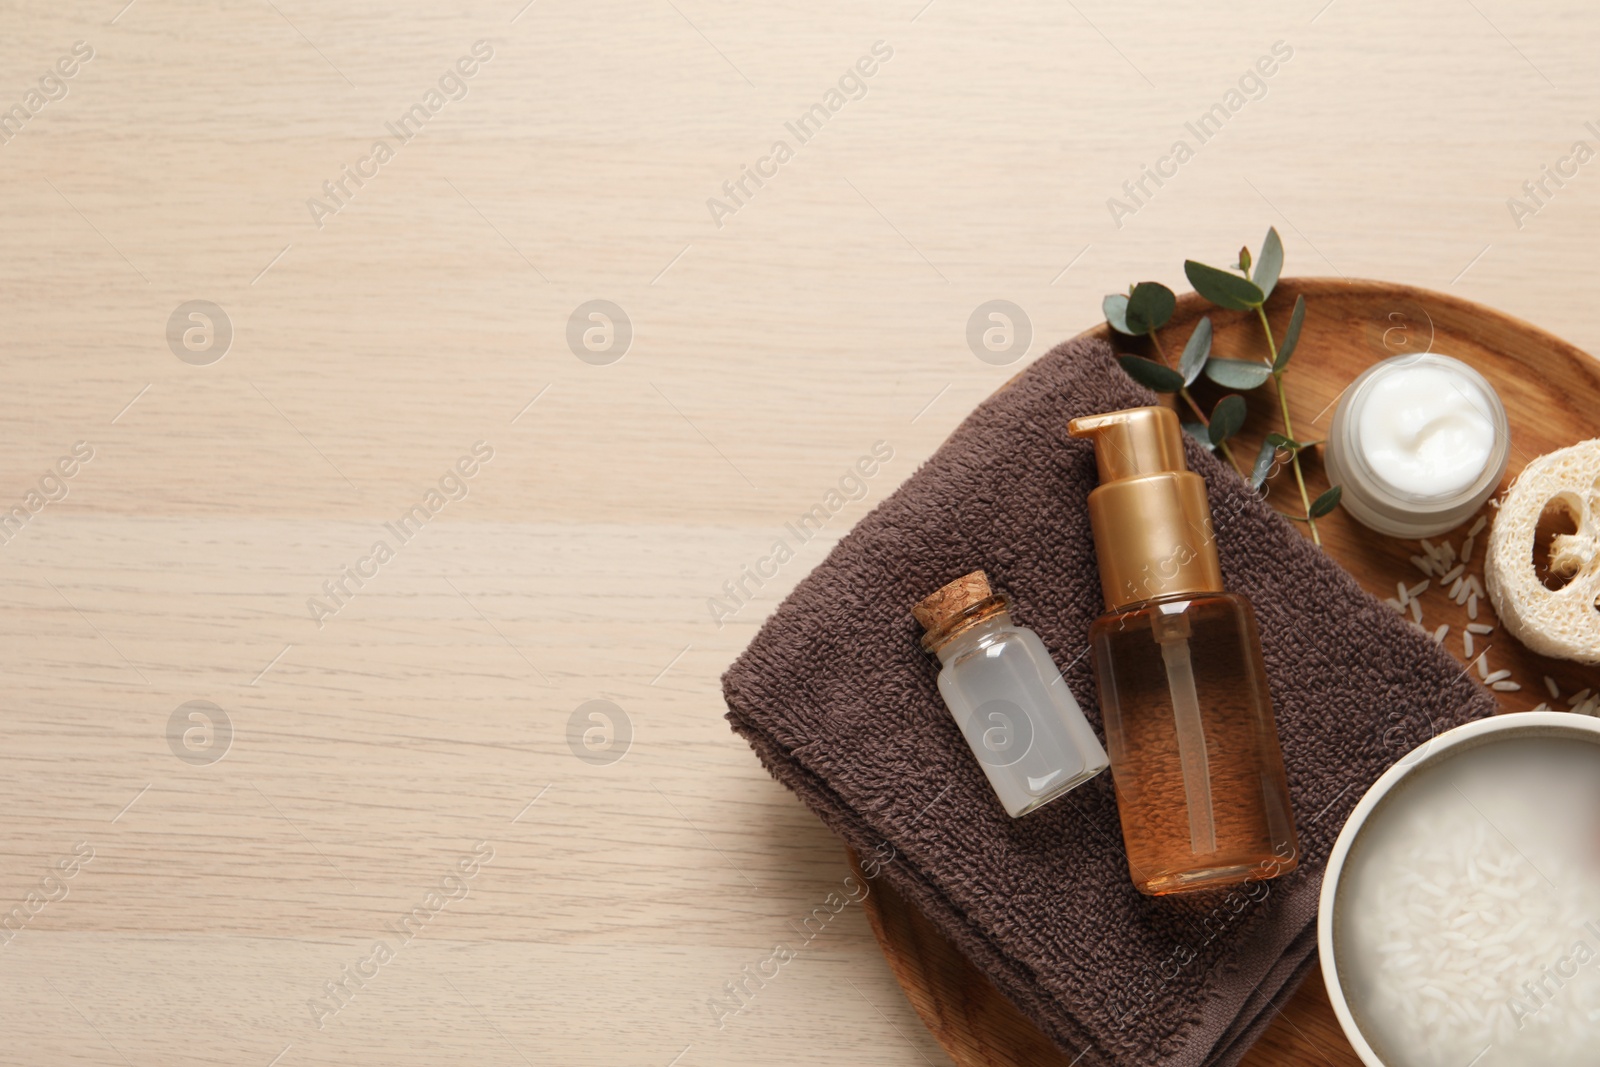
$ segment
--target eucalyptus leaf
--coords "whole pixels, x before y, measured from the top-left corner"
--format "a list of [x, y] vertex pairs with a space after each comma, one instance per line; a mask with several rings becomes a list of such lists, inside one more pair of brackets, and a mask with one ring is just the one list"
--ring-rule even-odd
[[1126, 313], [1129, 302], [1129, 296], [1122, 294], [1109, 294], [1104, 298], [1102, 306], [1105, 317], [1109, 325], [1115, 330], [1120, 333], [1132, 336], [1137, 335], [1127, 326]]
[[1269, 439], [1263, 442], [1255, 461], [1249, 479], [1249, 483], [1253, 489], [1259, 489], [1269, 474], [1275, 459], [1277, 448]]
[[1138, 334], [1150, 333], [1163, 327], [1170, 319], [1175, 308], [1176, 299], [1172, 290], [1157, 282], [1142, 282], [1135, 285], [1128, 299], [1124, 316], [1126, 324], [1131, 332]]
[[1203, 317], [1196, 325], [1187, 342], [1179, 362], [1178, 369], [1186, 385], [1192, 384], [1199, 376], [1210, 356], [1213, 329], [1209, 317]]
[[1313, 519], [1322, 517], [1332, 511], [1338, 506], [1342, 492], [1342, 487], [1336, 485], [1318, 496], [1312, 503], [1309, 510], [1309, 517]]
[[1272, 371], [1267, 365], [1253, 361], [1215, 358], [1206, 363], [1205, 374], [1211, 380], [1227, 388], [1242, 390], [1254, 389], [1266, 381], [1271, 377]]
[[1275, 227], [1270, 227], [1263, 243], [1252, 278], [1265, 297], [1271, 294], [1279, 278], [1283, 264], [1284, 253], [1281, 239]]
[[1183, 388], [1184, 383], [1181, 375], [1176, 371], [1152, 360], [1132, 355], [1123, 355], [1118, 360], [1126, 373], [1137, 382], [1159, 393], [1171, 393]]
[[1265, 441], [1276, 447], [1288, 448], [1297, 450], [1302, 446], [1291, 438], [1279, 432], [1272, 432], [1266, 435]]
[[1209, 451], [1214, 451], [1216, 447], [1210, 440], [1208, 428], [1204, 424], [1197, 422], [1183, 422], [1182, 426], [1183, 430], [1203, 447]]
[[1286, 366], [1296, 347], [1304, 320], [1306, 304], [1303, 295], [1297, 297], [1291, 316], [1290, 322], [1286, 330], [1273, 367], [1274, 373], [1281, 372]]
[[1236, 434], [1242, 428], [1247, 412], [1246, 403], [1242, 397], [1236, 394], [1229, 394], [1220, 400], [1211, 413], [1208, 437], [1213, 443], [1219, 445]]
[[1255, 283], [1238, 275], [1191, 260], [1185, 260], [1185, 273], [1192, 286], [1201, 296], [1216, 305], [1233, 310], [1249, 310], [1264, 302], [1265, 296]]

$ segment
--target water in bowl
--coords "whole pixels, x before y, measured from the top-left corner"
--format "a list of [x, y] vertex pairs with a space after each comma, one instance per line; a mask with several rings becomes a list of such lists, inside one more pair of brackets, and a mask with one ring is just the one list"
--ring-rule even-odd
[[1392, 791], [1370, 817], [1349, 852], [1337, 899], [1333, 932], [1341, 987], [1361, 1031], [1389, 1067], [1594, 1067], [1600, 1042], [1600, 744], [1564, 738], [1523, 736], [1483, 743], [1421, 769]]

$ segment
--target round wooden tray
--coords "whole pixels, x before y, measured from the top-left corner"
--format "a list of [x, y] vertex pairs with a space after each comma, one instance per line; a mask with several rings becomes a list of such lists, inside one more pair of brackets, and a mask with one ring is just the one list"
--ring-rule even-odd
[[[1408, 352], [1438, 351], [1472, 364], [1494, 385], [1506, 407], [1511, 425], [1512, 451], [1502, 491], [1531, 458], [1600, 433], [1600, 364], [1580, 350], [1530, 324], [1450, 295], [1369, 280], [1282, 279], [1267, 306], [1275, 336], [1281, 338], [1297, 295], [1308, 301], [1304, 327], [1287, 381], [1296, 431], [1301, 440], [1325, 438], [1337, 398], [1353, 379], [1374, 362]], [[1070, 1067], [1071, 1062], [922, 916], [881, 879], [863, 903], [870, 923], [897, 979], [923, 1021], [959, 1067]], [[1287, 1002], [1276, 1005], [1278, 1017], [1243, 1061], [1244, 1067], [1309, 1063], [1361, 1067], [1335, 1019], [1318, 971]], [[1395, 597], [1398, 580], [1414, 586], [1424, 576], [1408, 561], [1419, 546], [1372, 533], [1340, 510], [1318, 522], [1325, 549], [1376, 596]], [[1532, 654], [1500, 631], [1475, 639], [1477, 653], [1487, 648], [1491, 667], [1509, 669], [1522, 690], [1497, 694], [1502, 712], [1527, 710], [1550, 698], [1542, 679], [1551, 676], [1565, 695], [1600, 686], [1600, 671]], [[1266, 346], [1254, 314], [1221, 310], [1188, 293], [1162, 334], [1163, 348], [1175, 359], [1196, 320], [1209, 314], [1215, 330], [1214, 355], [1257, 360]], [[1251, 413], [1235, 453], [1244, 463], [1254, 456], [1264, 434], [1282, 429], [1270, 386], [1247, 395]], [[1446, 648], [1462, 660], [1466, 610], [1451, 603], [1436, 585], [1423, 595], [1426, 626], [1449, 623]], [[1299, 511], [1299, 500], [1290, 476], [1280, 472], [1269, 497], [1283, 511]], [[1104, 323], [1082, 335], [1112, 341], [1120, 350], [1153, 356], [1147, 342], [1113, 335]], [[1305, 457], [1311, 498], [1328, 486], [1319, 457]], [[1222, 392], [1203, 380], [1193, 391], [1207, 410]], [[1482, 575], [1484, 536], [1467, 572]], [[1492, 608], [1482, 600], [1478, 621], [1494, 623]], [[1461, 545], [1464, 529], [1437, 538]]]

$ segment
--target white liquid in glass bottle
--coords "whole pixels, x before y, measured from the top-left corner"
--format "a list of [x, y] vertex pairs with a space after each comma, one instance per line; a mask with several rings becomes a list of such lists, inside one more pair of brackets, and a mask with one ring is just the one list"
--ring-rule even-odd
[[1008, 814], [1015, 818], [1029, 813], [1107, 769], [1107, 755], [1038, 635], [1010, 620], [1008, 599], [991, 591], [985, 572], [975, 571], [951, 583], [917, 604], [912, 611], [927, 630], [922, 642], [943, 663], [938, 682], [939, 691]]

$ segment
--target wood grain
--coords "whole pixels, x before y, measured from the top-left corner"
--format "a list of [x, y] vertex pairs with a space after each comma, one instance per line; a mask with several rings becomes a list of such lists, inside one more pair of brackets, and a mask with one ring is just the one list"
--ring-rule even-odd
[[[1507, 404], [1513, 451], [1497, 497], [1531, 458], [1600, 433], [1600, 363], [1561, 339], [1494, 310], [1439, 293], [1382, 282], [1284, 278], [1269, 302], [1269, 319], [1279, 337], [1297, 296], [1308, 301], [1305, 324], [1289, 377], [1290, 411], [1299, 440], [1322, 438], [1342, 389], [1372, 363], [1408, 352], [1437, 351], [1459, 358], [1484, 374]], [[924, 1022], [960, 1067], [1068, 1067], [1073, 1057], [1058, 1050], [902, 897], [879, 880], [864, 906], [892, 969]], [[1338, 1026], [1318, 971], [1277, 1008], [1274, 1021], [1243, 1062], [1245, 1067], [1320, 1062], [1356, 1067], [1361, 1063]], [[1318, 523], [1327, 550], [1375, 597], [1394, 597], [1398, 581], [1414, 587], [1424, 576], [1408, 561], [1421, 545], [1372, 533], [1341, 510]], [[1496, 693], [1502, 713], [1527, 710], [1551, 699], [1542, 680], [1551, 676], [1566, 695], [1600, 686], [1600, 670], [1532, 654], [1499, 629], [1475, 640], [1474, 652], [1487, 654], [1490, 670], [1508, 669], [1521, 690]], [[1215, 355], [1259, 360], [1266, 346], [1254, 314], [1222, 311], [1189, 294], [1182, 296], [1172, 322], [1162, 333], [1163, 349], [1176, 354], [1201, 314], [1213, 319]], [[1422, 595], [1425, 629], [1448, 625], [1445, 647], [1471, 670], [1462, 641], [1467, 615], [1436, 583]], [[1253, 457], [1263, 435], [1282, 426], [1269, 386], [1250, 395], [1251, 417], [1239, 456]], [[1301, 510], [1291, 475], [1283, 470], [1269, 485], [1268, 500], [1287, 513]], [[1086, 332], [1133, 352], [1156, 357], [1149, 343], [1115, 336], [1103, 325]], [[1308, 491], [1313, 498], [1328, 486], [1319, 461], [1308, 454]], [[1460, 545], [1475, 516], [1433, 542]], [[1478, 550], [1466, 570], [1482, 579], [1483, 551]], [[1210, 385], [1196, 394], [1207, 409], [1219, 394]], [[1487, 599], [1479, 603], [1479, 622], [1495, 624]]]

